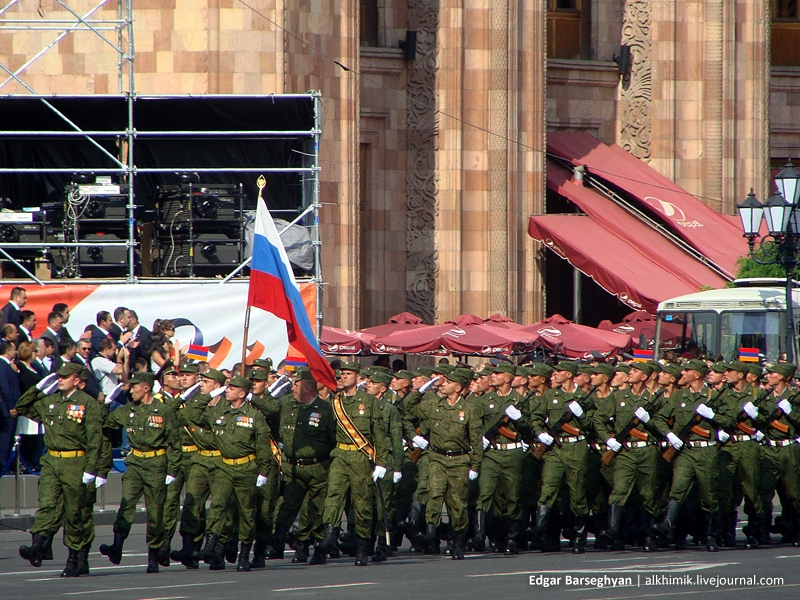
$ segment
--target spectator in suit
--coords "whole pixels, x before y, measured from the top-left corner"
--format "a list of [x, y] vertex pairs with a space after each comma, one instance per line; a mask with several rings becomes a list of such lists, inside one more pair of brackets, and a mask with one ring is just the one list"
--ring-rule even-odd
[[17, 326], [10, 323], [5, 323], [0, 330], [0, 337], [4, 341], [9, 341], [17, 345], [18, 330]]
[[139, 323], [137, 313], [133, 310], [129, 310], [128, 319], [128, 326], [131, 336], [128, 347], [131, 351], [133, 359], [130, 362], [134, 363], [140, 358], [144, 358], [149, 366], [150, 352], [149, 353], [150, 345], [151, 332], [144, 326]]
[[[44, 450], [43, 431], [41, 425], [24, 417], [18, 417], [17, 431], [21, 436], [21, 442], [20, 451], [25, 462], [35, 471], [41, 471], [40, 460]], [[19, 372], [20, 390], [23, 393], [38, 383], [44, 376], [34, 367], [33, 363], [36, 358], [36, 345], [29, 341], [22, 341], [19, 345], [16, 364]]]
[[59, 346], [61, 340], [59, 332], [63, 324], [63, 319], [62, 314], [52, 311], [48, 315], [47, 320], [49, 324], [40, 337], [51, 340], [53, 347], [53, 356], [57, 357]]
[[53, 364], [51, 368], [51, 372], [56, 372], [63, 364], [72, 362], [72, 359], [76, 356], [77, 350], [77, 346], [75, 342], [68, 340], [62, 340], [59, 345], [59, 355], [53, 359]]
[[96, 327], [91, 331], [92, 359], [100, 353], [100, 344], [103, 339], [111, 339], [116, 343], [117, 339], [115, 339], [111, 332], [111, 329], [114, 324], [111, 314], [107, 311], [99, 311], [96, 316]]
[[85, 383], [84, 392], [93, 397], [101, 401], [104, 399], [101, 389], [100, 382], [94, 372], [90, 359], [92, 348], [90, 339], [84, 337], [79, 339], [76, 345], [76, 353], [70, 362], [86, 367], [88, 371], [88, 377]]
[[16, 403], [20, 396], [20, 384], [14, 361], [16, 357], [16, 349], [14, 343], [3, 341], [0, 344], [0, 416], [3, 416], [0, 420], [0, 470], [4, 467], [10, 457], [13, 445], [17, 422]]
[[117, 307], [114, 312], [114, 322], [110, 328], [110, 332], [115, 341], [126, 346], [131, 338], [131, 334], [129, 324], [129, 315], [130, 311], [125, 307]]
[[21, 324], [20, 316], [20, 312], [25, 305], [27, 300], [27, 294], [24, 288], [20, 287], [14, 287], [11, 291], [9, 302], [0, 310], [0, 315], [2, 315], [2, 322], [12, 324], [16, 327]]
[[21, 323], [18, 329], [18, 341], [20, 344], [25, 341], [32, 342], [33, 338], [32, 332], [35, 330], [37, 323], [36, 315], [33, 311], [27, 310], [23, 310], [20, 314]]
[[61, 339], [75, 341], [69, 333], [66, 326], [70, 317], [70, 311], [69, 306], [65, 303], [57, 303], [52, 306], [52, 311], [62, 314], [62, 327], [59, 333]]
[[45, 377], [50, 373], [50, 368], [52, 365], [52, 357], [54, 348], [52, 339], [48, 338], [40, 338], [36, 340], [36, 356], [32, 363], [33, 368], [39, 372], [43, 379]]

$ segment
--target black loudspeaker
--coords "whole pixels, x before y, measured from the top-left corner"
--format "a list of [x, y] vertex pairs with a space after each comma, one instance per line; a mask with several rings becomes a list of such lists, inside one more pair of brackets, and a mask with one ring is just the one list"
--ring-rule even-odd
[[404, 52], [404, 59], [407, 61], [411, 61], [415, 60], [416, 54], [417, 30], [407, 30], [405, 40], [400, 40], [398, 45]]
[[620, 48], [620, 55], [618, 61], [618, 70], [619, 74], [624, 75], [631, 73], [631, 50], [630, 46], [626, 45], [622, 45]]

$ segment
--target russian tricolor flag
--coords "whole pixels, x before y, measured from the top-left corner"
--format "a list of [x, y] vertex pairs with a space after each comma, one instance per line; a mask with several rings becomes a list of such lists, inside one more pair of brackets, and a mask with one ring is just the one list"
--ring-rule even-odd
[[334, 372], [322, 354], [312, 328], [286, 253], [276, 227], [263, 199], [259, 197], [254, 230], [251, 268], [248, 299], [248, 305], [267, 311], [286, 322], [289, 342], [306, 357], [309, 367], [316, 380], [335, 390], [336, 385]]

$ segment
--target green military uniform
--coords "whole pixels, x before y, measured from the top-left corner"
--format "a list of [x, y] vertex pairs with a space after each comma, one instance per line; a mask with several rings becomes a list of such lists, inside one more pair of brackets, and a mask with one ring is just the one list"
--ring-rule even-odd
[[[204, 424], [213, 431], [217, 445], [222, 455], [214, 482], [215, 487], [208, 519], [207, 548], [211, 551], [216, 550], [216, 544], [225, 527], [227, 506], [235, 501], [239, 514], [238, 536], [242, 546], [238, 570], [249, 570], [249, 553], [255, 533], [255, 505], [258, 476], [265, 477], [272, 454], [269, 444], [269, 430], [260, 411], [245, 401], [236, 409], [229, 402], [221, 399], [214, 407], [202, 398], [198, 403], [198, 407], [204, 409]], [[251, 384], [249, 380], [236, 376], [230, 379], [229, 386], [249, 391]]]
[[[358, 539], [358, 553], [357, 564], [365, 564], [367, 545], [372, 534], [373, 516], [373, 501], [375, 486], [371, 478], [374, 464], [385, 468], [388, 464], [388, 443], [383, 423], [383, 414], [378, 399], [358, 389], [351, 397], [341, 392], [333, 400], [334, 405], [340, 403], [344, 416], [363, 438], [375, 449], [374, 462], [355, 444], [342, 419], [337, 414], [337, 446], [333, 450], [329, 475], [328, 490], [323, 519], [327, 531], [339, 524], [347, 497], [349, 492], [354, 516], [355, 535]], [[357, 365], [345, 363], [341, 370], [355, 370]]]
[[[134, 402], [110, 413], [106, 419], [105, 426], [112, 429], [125, 428], [131, 445], [131, 451], [125, 459], [126, 469], [122, 479], [122, 496], [114, 527], [115, 540], [112, 547], [104, 546], [109, 552], [102, 551], [115, 565], [120, 562], [123, 541], [128, 537], [134, 519], [137, 503], [144, 494], [147, 517], [146, 544], [157, 554], [164, 542], [163, 514], [167, 487], [165, 480], [167, 476], [175, 477], [179, 471], [181, 459], [180, 441], [173, 412], [162, 403], [153, 399], [150, 403]], [[153, 386], [154, 374], [136, 372], [130, 378], [130, 384], [144, 383]], [[148, 565], [148, 573], [153, 569], [153, 565]]]
[[[715, 551], [719, 525], [717, 514], [718, 502], [717, 488], [718, 484], [719, 460], [717, 442], [718, 435], [717, 430], [732, 427], [734, 422], [727, 413], [727, 408], [719, 402], [721, 391], [713, 391], [704, 384], [698, 393], [686, 388], [674, 393], [653, 418], [653, 425], [664, 438], [672, 431], [680, 431], [692, 421], [695, 426], [683, 440], [683, 449], [673, 461], [673, 475], [665, 521], [653, 528], [653, 533], [666, 533], [673, 529], [680, 508], [695, 485], [699, 494], [701, 508], [704, 513], [708, 535], [707, 548], [711, 551]], [[691, 360], [684, 365], [684, 370], [694, 370], [704, 376], [708, 368], [701, 360]], [[701, 404], [708, 406], [716, 413], [712, 419], [701, 416], [697, 411]]]
[[[33, 386], [18, 399], [16, 407], [19, 416], [24, 416], [43, 425], [45, 429], [44, 443], [48, 450], [41, 460], [41, 470], [38, 487], [39, 505], [31, 528], [33, 543], [31, 547], [20, 547], [20, 554], [35, 566], [41, 566], [43, 548], [64, 523], [64, 543], [71, 550], [64, 576], [78, 576], [78, 553], [88, 556], [89, 545], [93, 540], [93, 522], [88, 507], [90, 503], [88, 486], [83, 481], [83, 474], [97, 475], [103, 464], [102, 456], [103, 442], [101, 408], [96, 400], [80, 390], [74, 390], [68, 397], [59, 391], [47, 395]], [[58, 376], [77, 375], [82, 378], [89, 377], [85, 367], [68, 363], [59, 368]]]
[[[542, 479], [536, 531], [541, 536], [545, 534], [551, 512], [557, 501], [562, 485], [565, 481], [569, 489], [569, 505], [576, 522], [575, 552], [582, 552], [585, 545], [585, 520], [589, 511], [586, 495], [586, 477], [589, 447], [586, 438], [586, 430], [590, 428], [593, 411], [584, 410], [580, 417], [570, 416], [568, 423], [577, 429], [577, 434], [565, 434], [563, 428], [560, 437], [560, 445], [555, 443], [543, 456]], [[586, 394], [577, 386], [572, 392], [567, 392], [560, 388], [553, 388], [547, 391], [532, 408], [532, 427], [535, 437], [539, 436], [553, 426], [564, 416], [571, 413], [569, 406], [573, 401], [580, 402], [586, 398]], [[555, 369], [577, 373], [577, 365], [570, 361], [561, 361]]]
[[[521, 492], [523, 512], [523, 525], [526, 529], [526, 538], [532, 539], [532, 528], [528, 528], [531, 521], [531, 516], [535, 515], [541, 490], [541, 483], [542, 459], [535, 456], [534, 447], [529, 447], [525, 452], [523, 464], [523, 471], [521, 487]], [[527, 365], [529, 377], [538, 375], [545, 378], [549, 385], [550, 377], [553, 371], [551, 366], [539, 363]], [[541, 395], [532, 389], [526, 396], [526, 401], [528, 405], [528, 412], [532, 413], [533, 408], [541, 399]]]

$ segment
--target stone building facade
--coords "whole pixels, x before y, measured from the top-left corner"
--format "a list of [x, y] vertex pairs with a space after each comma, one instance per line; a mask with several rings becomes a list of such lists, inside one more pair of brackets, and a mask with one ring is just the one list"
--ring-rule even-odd
[[[527, 235], [527, 216], [544, 212], [547, 131], [587, 131], [606, 143], [616, 142], [717, 210], [729, 214], [752, 186], [763, 199], [768, 195], [770, 166], [800, 156], [800, 59], [785, 48], [798, 47], [797, 3], [756, 0], [369, 0], [136, 0], [133, 5], [135, 48], [135, 91], [140, 94], [261, 94], [321, 90], [324, 115], [321, 170], [322, 229], [326, 324], [354, 328], [382, 323], [391, 315], [408, 309], [435, 323], [466, 313], [503, 313], [521, 322], [533, 322], [544, 313], [543, 249]], [[84, 33], [67, 35], [25, 70], [25, 82], [38, 94], [101, 94], [117, 92], [117, 53], [99, 38]], [[0, 30], [0, 63], [17, 69], [55, 37], [52, 33]], [[0, 17], [39, 19], [35, 3], [12, 3]], [[99, 3], [94, 0], [69, 0], [68, 5], [83, 16]], [[48, 18], [67, 13], [53, 0], [42, 0], [41, 9]], [[115, 18], [117, 1], [107, 0], [95, 14]], [[410, 31], [416, 32], [415, 53], [397, 47]], [[12, 81], [0, 93], [29, 93]], [[618, 63], [629, 52], [629, 69], [621, 75]]]

